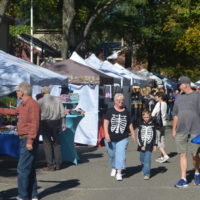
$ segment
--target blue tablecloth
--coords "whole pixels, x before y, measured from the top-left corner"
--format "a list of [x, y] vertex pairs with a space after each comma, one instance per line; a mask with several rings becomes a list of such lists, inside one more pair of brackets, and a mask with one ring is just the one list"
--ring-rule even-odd
[[66, 125], [67, 129], [66, 130], [61, 132], [60, 135], [61, 140], [61, 144], [62, 160], [65, 161], [69, 161], [75, 164], [76, 166], [78, 163], [79, 157], [78, 157], [74, 144], [74, 137], [76, 129], [80, 121], [83, 117], [83, 115], [67, 115], [66, 118]]
[[19, 158], [20, 148], [20, 142], [19, 137], [18, 135], [10, 134], [0, 134], [0, 154], [2, 154], [9, 155], [14, 157]]

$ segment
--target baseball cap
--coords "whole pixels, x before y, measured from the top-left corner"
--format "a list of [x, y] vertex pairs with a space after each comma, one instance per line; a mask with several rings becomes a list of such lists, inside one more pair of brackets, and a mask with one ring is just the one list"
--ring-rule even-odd
[[190, 84], [191, 82], [190, 78], [186, 76], [181, 76], [178, 80], [178, 84]]

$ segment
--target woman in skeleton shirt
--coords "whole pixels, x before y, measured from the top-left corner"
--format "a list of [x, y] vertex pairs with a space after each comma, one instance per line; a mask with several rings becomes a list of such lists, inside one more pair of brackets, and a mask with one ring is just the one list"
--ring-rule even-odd
[[128, 144], [128, 140], [129, 134], [130, 132], [134, 142], [135, 140], [135, 135], [133, 127], [130, 118], [129, 113], [125, 107], [124, 106], [124, 98], [123, 94], [119, 93], [116, 93], [114, 99], [114, 107], [108, 110], [104, 118], [104, 122], [105, 142], [105, 146], [106, 146], [110, 162], [112, 168], [111, 172], [111, 176], [115, 176], [118, 181], [122, 180], [122, 171], [125, 167], [125, 163], [126, 157], [125, 152]]
[[142, 113], [142, 117], [143, 121], [140, 123], [137, 134], [138, 147], [138, 151], [140, 151], [140, 159], [143, 169], [144, 176], [144, 180], [148, 180], [150, 178], [151, 160], [152, 151], [156, 151], [157, 142], [156, 141], [156, 129], [154, 124], [151, 119], [151, 115], [150, 111], [146, 110], [145, 109]]

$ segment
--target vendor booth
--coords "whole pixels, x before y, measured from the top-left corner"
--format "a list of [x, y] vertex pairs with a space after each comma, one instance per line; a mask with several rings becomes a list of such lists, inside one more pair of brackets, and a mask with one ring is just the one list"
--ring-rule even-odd
[[55, 63], [46, 65], [45, 68], [47, 68], [58, 73], [65, 75], [69, 78], [69, 86], [74, 92], [79, 94], [79, 101], [76, 107], [85, 111], [84, 116], [81, 120], [76, 130], [74, 142], [76, 143], [85, 144], [89, 145], [96, 146], [97, 142], [98, 124], [98, 101], [99, 103], [98, 97], [99, 85], [104, 84], [114, 84], [114, 78], [97, 71], [75, 61], [70, 58], [70, 59]]
[[[68, 79], [67, 77], [28, 62], [8, 54], [0, 50], [0, 96], [4, 96], [13, 92], [16, 90], [16, 86], [23, 82], [27, 82], [31, 84], [33, 88], [33, 97], [40, 92], [41, 86], [48, 86], [52, 88], [51, 93], [55, 96], [59, 96], [61, 91], [61, 86], [68, 86]], [[8, 126], [4, 126], [0, 131], [0, 139], [1, 145], [0, 150], [0, 154], [5, 154], [19, 158], [19, 140], [16, 130], [15, 132], [12, 125], [12, 131]], [[76, 164], [77, 162], [77, 155], [74, 146], [74, 136], [69, 133], [67, 137], [67, 142], [66, 140], [62, 140], [62, 149], [67, 150], [63, 154], [63, 161], [70, 161]], [[67, 121], [67, 127], [69, 131], [73, 131], [77, 125], [76, 123], [72, 124], [69, 127]], [[63, 133], [61, 133], [61, 138], [63, 139]], [[68, 119], [65, 120], [68, 121]], [[78, 120], [75, 121], [78, 122]]]

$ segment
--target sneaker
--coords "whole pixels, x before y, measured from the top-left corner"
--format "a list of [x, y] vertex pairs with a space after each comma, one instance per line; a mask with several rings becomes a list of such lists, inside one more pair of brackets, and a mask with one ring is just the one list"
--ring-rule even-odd
[[194, 177], [194, 184], [196, 185], [200, 185], [200, 174], [196, 175]]
[[188, 184], [187, 180], [181, 179], [173, 186], [180, 188], [185, 187], [189, 186], [188, 185]]
[[162, 162], [164, 158], [162, 157], [157, 158], [155, 161], [161, 163]]
[[118, 181], [122, 181], [122, 174], [121, 173], [117, 173], [116, 176], [116, 180]]
[[149, 180], [151, 178], [148, 176], [144, 176], [144, 180]]
[[165, 162], [170, 158], [168, 155], [164, 155], [166, 156], [162, 157], [162, 160], [161, 158], [160, 163], [164, 163]]
[[38, 200], [38, 198], [32, 198], [32, 200]]
[[116, 169], [112, 168], [110, 175], [110, 176], [115, 177], [116, 175]]

